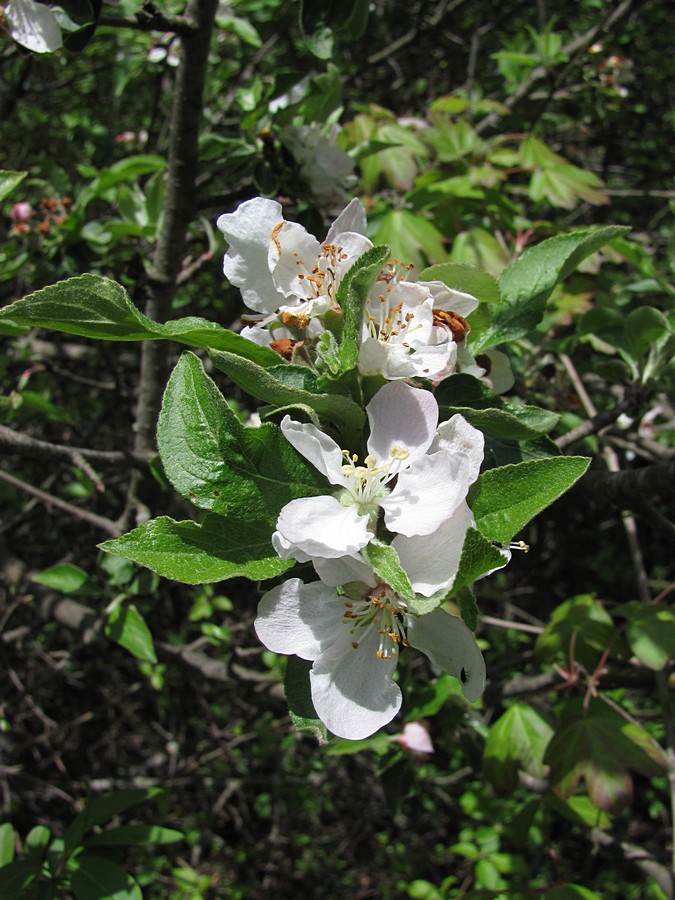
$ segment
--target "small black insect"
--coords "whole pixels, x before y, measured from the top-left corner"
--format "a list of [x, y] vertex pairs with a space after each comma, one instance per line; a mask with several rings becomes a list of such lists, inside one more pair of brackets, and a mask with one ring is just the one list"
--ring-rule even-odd
[[468, 683], [468, 678], [469, 674], [463, 666], [460, 671], [460, 681], [464, 684]]

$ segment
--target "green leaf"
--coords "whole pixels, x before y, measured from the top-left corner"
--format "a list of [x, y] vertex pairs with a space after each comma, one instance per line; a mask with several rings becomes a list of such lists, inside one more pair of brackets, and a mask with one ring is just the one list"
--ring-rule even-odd
[[624, 323], [624, 328], [627, 342], [633, 352], [634, 357], [638, 358], [644, 353], [650, 350], [652, 346], [666, 339], [670, 335], [671, 331], [667, 318], [661, 311], [653, 307], [642, 306], [631, 311], [626, 317]]
[[3, 202], [27, 176], [28, 172], [18, 172], [0, 169], [0, 202]]
[[562, 281], [587, 257], [618, 236], [625, 234], [630, 228], [619, 226], [607, 226], [596, 230], [583, 230], [552, 237], [532, 247], [511, 263], [501, 276], [499, 282], [502, 298], [491, 325], [484, 330], [472, 344], [473, 352], [523, 336], [538, 326], [544, 314], [546, 302], [556, 284]]
[[83, 853], [76, 857], [72, 862], [71, 886], [77, 900], [143, 900], [143, 895], [138, 885], [131, 875], [126, 872], [117, 864], [105, 858]]
[[[439, 260], [446, 256], [442, 234], [432, 222], [420, 215], [406, 209], [390, 210], [382, 218], [373, 239], [375, 243], [389, 245], [393, 257], [400, 260], [405, 264], [411, 263], [418, 269], [424, 269], [430, 261]], [[386, 155], [405, 151], [401, 147], [381, 153], [372, 159], [382, 158]]]
[[455, 593], [465, 586], [471, 584], [482, 575], [494, 569], [506, 565], [507, 561], [497, 545], [496, 546], [475, 528], [468, 528], [462, 549], [458, 571], [453, 584], [452, 592]]
[[133, 604], [120, 604], [111, 612], [105, 625], [105, 632], [108, 637], [131, 652], [136, 658], [156, 664], [157, 660], [151, 633], [142, 616]]
[[608, 812], [618, 812], [631, 801], [633, 787], [629, 769], [650, 777], [661, 775], [667, 768], [667, 761], [661, 748], [642, 728], [625, 720], [600, 700], [592, 700], [587, 713], [568, 717], [556, 732], [546, 750], [544, 762], [551, 766], [550, 780], [557, 793], [564, 798], [574, 794], [581, 779], [585, 779], [589, 796], [594, 805]]
[[311, 735], [321, 743], [326, 743], [329, 736], [325, 726], [318, 717], [312, 700], [309, 675], [312, 665], [311, 661], [301, 659], [295, 656], [289, 656], [287, 662], [284, 683], [291, 719], [297, 730]]
[[35, 880], [41, 869], [40, 861], [31, 862], [24, 860], [18, 860], [0, 868], [0, 900], [17, 900], [26, 896], [24, 892]]
[[0, 867], [6, 866], [14, 860], [14, 829], [10, 822], [0, 823]]
[[504, 439], [517, 441], [534, 439], [554, 428], [559, 419], [559, 415], [550, 411], [531, 406], [516, 407], [503, 404], [502, 408], [477, 409], [462, 406], [442, 407], [442, 415], [443, 419], [459, 413], [472, 425], [482, 431]]
[[269, 521], [231, 516], [209, 515], [201, 525], [191, 521], [176, 521], [167, 517], [161, 517], [147, 522], [122, 537], [100, 544], [101, 549], [138, 563], [165, 577], [188, 584], [212, 583], [235, 577], [244, 577], [254, 580], [265, 580], [280, 574], [295, 565], [293, 560], [281, 560], [270, 545], [272, 528]]
[[495, 304], [499, 302], [500, 298], [499, 283], [492, 275], [468, 263], [441, 263], [427, 268], [419, 273], [418, 281], [432, 281], [439, 280], [452, 289], [472, 295], [482, 303]]
[[124, 288], [110, 279], [89, 273], [44, 288], [0, 309], [0, 320], [10, 320], [18, 325], [47, 328], [84, 337], [114, 341], [133, 341], [155, 339], [173, 340], [193, 347], [221, 349], [256, 361], [258, 365], [265, 367], [280, 365], [280, 356], [267, 347], [260, 346], [212, 322], [198, 317], [190, 317], [159, 324], [144, 316], [133, 304]]
[[84, 845], [88, 848], [95, 846], [122, 846], [126, 845], [139, 846], [146, 846], [173, 843], [184, 839], [185, 835], [177, 830], [153, 825], [139, 824], [118, 827], [87, 838]]
[[353, 401], [347, 397], [335, 394], [314, 393], [294, 387], [290, 387], [278, 379], [270, 369], [265, 370], [255, 363], [232, 353], [213, 350], [209, 355], [214, 365], [228, 376], [245, 391], [277, 407], [307, 407], [317, 413], [321, 418], [334, 423], [341, 429], [346, 444], [357, 446], [365, 419], [364, 411]]
[[46, 586], [64, 593], [72, 593], [82, 588], [88, 579], [88, 574], [77, 565], [70, 563], [61, 563], [43, 570], [32, 576], [31, 580], [35, 582]]
[[514, 703], [491, 727], [485, 747], [483, 759], [484, 771], [491, 782], [500, 790], [512, 790], [518, 785], [518, 771], [522, 770], [537, 778], [544, 778], [546, 771], [543, 760], [546, 748], [553, 734], [553, 730], [546, 720], [531, 706], [525, 703]]
[[363, 550], [363, 554], [375, 573], [385, 582], [391, 586], [400, 596], [407, 600], [415, 600], [415, 595], [407, 575], [402, 567], [396, 549], [375, 538]]
[[461, 617], [464, 622], [470, 630], [475, 632], [478, 622], [479, 611], [474, 593], [467, 584], [457, 592], [456, 600], [459, 606]]
[[543, 632], [538, 636], [535, 647], [537, 655], [545, 662], [552, 663], [559, 655], [567, 658], [573, 645], [574, 658], [589, 670], [594, 668], [601, 654], [610, 643], [614, 631], [612, 619], [602, 605], [590, 594], [576, 596], [559, 605], [553, 612]]
[[481, 475], [470, 491], [469, 500], [479, 530], [489, 539], [507, 543], [534, 517], [573, 485], [587, 469], [590, 460], [583, 457], [561, 457], [530, 461], [489, 470]]
[[51, 840], [51, 831], [45, 826], [34, 826], [27, 835], [24, 845], [24, 853], [25, 859], [31, 861], [34, 859], [41, 863], [45, 855], [45, 852]]
[[337, 301], [343, 312], [344, 322], [339, 352], [342, 372], [346, 372], [354, 368], [357, 364], [363, 326], [364, 310], [369, 291], [389, 257], [390, 250], [388, 246], [371, 247], [358, 259], [343, 277], [337, 292]]
[[655, 671], [662, 670], [675, 656], [675, 612], [672, 608], [657, 604], [633, 601], [621, 605], [612, 610], [613, 614], [626, 617], [626, 636], [632, 652], [646, 666]]
[[294, 450], [277, 425], [268, 423], [256, 428], [242, 426], [212, 380], [206, 375], [199, 358], [186, 352], [177, 363], [166, 390], [158, 427], [158, 447], [166, 475], [177, 490], [199, 507], [218, 513], [246, 519], [275, 521], [281, 508], [292, 499], [325, 492], [325, 479]]
[[147, 800], [151, 800], [162, 794], [162, 789], [155, 787], [143, 789], [130, 789], [118, 790], [87, 802], [84, 808], [73, 821], [64, 835], [64, 857], [68, 857], [76, 847], [80, 845], [86, 832], [98, 825]]

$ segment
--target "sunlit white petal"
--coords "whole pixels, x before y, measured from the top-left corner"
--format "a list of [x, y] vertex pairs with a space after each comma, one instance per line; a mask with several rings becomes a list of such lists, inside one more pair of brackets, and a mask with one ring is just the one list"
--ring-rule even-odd
[[408, 628], [407, 634], [410, 645], [424, 652], [436, 667], [458, 678], [464, 695], [469, 702], [474, 702], [482, 695], [485, 685], [486, 671], [483, 656], [470, 629], [459, 619], [438, 608], [430, 613], [415, 619]]
[[343, 607], [334, 590], [319, 582], [306, 585], [298, 578], [288, 580], [265, 594], [260, 601], [254, 627], [260, 640], [273, 652], [289, 655], [294, 654], [304, 659], [313, 660], [327, 644], [331, 644], [342, 621]]

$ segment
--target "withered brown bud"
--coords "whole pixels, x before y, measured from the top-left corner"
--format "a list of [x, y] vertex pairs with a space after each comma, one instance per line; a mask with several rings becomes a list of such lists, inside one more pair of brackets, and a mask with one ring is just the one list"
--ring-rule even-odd
[[283, 311], [280, 316], [281, 321], [287, 328], [304, 330], [309, 325], [310, 317], [304, 314], [298, 314], [288, 311]]
[[476, 364], [485, 370], [485, 375], [489, 375], [491, 371], [492, 367], [492, 363], [490, 357], [486, 354], [479, 354], [475, 359]]
[[470, 330], [470, 326], [464, 317], [455, 312], [433, 309], [434, 321], [434, 325], [442, 326], [448, 329], [452, 334], [453, 340], [458, 344], [464, 341]]
[[291, 362], [294, 347], [301, 342], [286, 338], [279, 338], [281, 339], [274, 340], [270, 342], [270, 347], [281, 356]]

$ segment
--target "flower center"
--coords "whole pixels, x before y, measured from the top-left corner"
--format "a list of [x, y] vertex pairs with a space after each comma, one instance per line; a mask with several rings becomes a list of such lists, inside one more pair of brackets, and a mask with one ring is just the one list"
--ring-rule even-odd
[[388, 491], [387, 485], [399, 472], [401, 467], [399, 463], [405, 462], [410, 457], [410, 452], [407, 448], [393, 445], [390, 450], [390, 459], [382, 464], [378, 464], [378, 460], [370, 454], [363, 459], [363, 464], [359, 464], [358, 456], [346, 450], [342, 451], [345, 461], [341, 468], [341, 472], [348, 480], [347, 490], [357, 505], [369, 507], [376, 506], [378, 498], [384, 496]]
[[376, 655], [379, 659], [387, 660], [397, 655], [401, 646], [407, 646], [405, 618], [408, 606], [386, 585], [381, 585], [361, 602], [345, 600], [344, 624], [350, 625], [350, 632], [354, 638], [351, 643], [354, 649], [358, 649], [368, 633], [375, 628], [379, 637]]
[[315, 299], [321, 297], [328, 297], [333, 305], [337, 305], [336, 295], [339, 280], [337, 272], [338, 264], [347, 260], [349, 256], [342, 246], [328, 243], [324, 243], [321, 248], [321, 254], [310, 269], [296, 250], [290, 251], [298, 268], [298, 278], [305, 283], [307, 292], [305, 296], [309, 299]]

